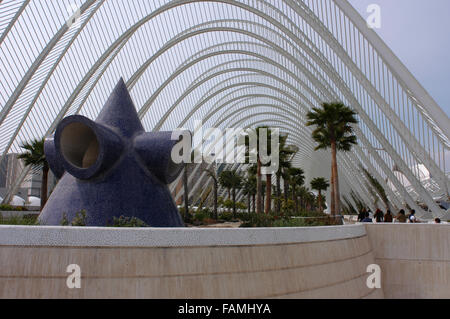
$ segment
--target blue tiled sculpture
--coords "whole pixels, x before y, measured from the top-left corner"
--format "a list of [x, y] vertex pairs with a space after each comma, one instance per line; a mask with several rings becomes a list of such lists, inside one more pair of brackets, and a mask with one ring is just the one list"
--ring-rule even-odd
[[88, 226], [104, 226], [112, 223], [114, 217], [136, 217], [153, 227], [185, 227], [166, 184], [173, 182], [182, 170], [182, 164], [174, 164], [171, 159], [171, 151], [178, 141], [171, 140], [171, 132], [159, 132], [145, 133], [125, 84], [121, 78], [95, 122], [83, 116], [77, 115], [67, 117], [60, 122], [53, 137], [45, 141], [45, 153], [51, 169], [60, 180], [50, 197], [39, 218], [40, 222], [45, 225], [60, 225], [64, 214], [70, 222], [80, 210], [86, 210]]

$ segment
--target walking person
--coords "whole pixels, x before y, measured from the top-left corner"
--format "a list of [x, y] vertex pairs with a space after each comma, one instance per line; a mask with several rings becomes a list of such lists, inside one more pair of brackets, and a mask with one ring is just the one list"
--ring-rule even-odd
[[363, 220], [366, 216], [366, 210], [364, 207], [359, 213], [358, 218], [358, 222], [362, 222]]
[[375, 218], [377, 223], [382, 223], [384, 218], [384, 216], [383, 212], [379, 209], [377, 209], [374, 215], [374, 219]]
[[402, 208], [399, 212], [399, 213], [396, 217], [396, 221], [399, 223], [405, 223], [407, 222], [407, 218], [405, 214], [405, 212]]
[[371, 219], [370, 216], [369, 212], [366, 212], [365, 215], [365, 217], [362, 221], [362, 223], [373, 223], [372, 217]]
[[408, 216], [408, 222], [411, 223], [420, 223], [420, 221], [416, 218], [415, 213], [416, 213], [414, 209], [412, 209], [411, 208], [410, 213]]
[[384, 216], [384, 223], [392, 223], [393, 221], [393, 217], [391, 211], [390, 212], [389, 208]]

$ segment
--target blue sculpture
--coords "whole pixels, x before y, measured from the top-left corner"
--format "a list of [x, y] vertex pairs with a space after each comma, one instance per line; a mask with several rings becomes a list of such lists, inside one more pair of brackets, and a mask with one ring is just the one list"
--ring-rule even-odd
[[171, 159], [171, 150], [180, 141], [171, 139], [172, 132], [158, 132], [146, 133], [140, 121], [134, 105], [125, 84], [121, 78], [95, 122], [83, 116], [77, 115], [67, 117], [60, 122], [53, 137], [45, 141], [45, 153], [51, 169], [60, 180], [39, 217], [40, 222], [45, 225], [60, 225], [64, 214], [70, 222], [80, 210], [87, 211], [87, 226], [104, 226], [112, 223], [114, 217], [136, 217], [153, 227], [185, 227], [167, 185], [175, 180], [183, 168], [183, 164], [175, 164]]

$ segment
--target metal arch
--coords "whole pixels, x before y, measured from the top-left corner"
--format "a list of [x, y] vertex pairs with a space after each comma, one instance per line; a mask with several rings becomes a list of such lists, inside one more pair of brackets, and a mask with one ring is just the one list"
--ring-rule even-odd
[[[41, 52], [20, 82], [17, 86], [16, 89], [10, 97], [6, 104], [2, 108], [0, 115], [0, 127], [3, 123], [3, 122], [10, 111], [14, 104], [21, 94], [32, 77], [36, 72], [42, 63], [63, 36], [69, 29], [68, 24], [63, 24], [63, 25], [48, 44]], [[86, 0], [80, 9], [80, 12], [83, 13], [91, 6], [95, 3], [96, 0]]]
[[[288, 122], [291, 122], [292, 120], [291, 118], [287, 117], [283, 114], [283, 115], [278, 113], [268, 112], [265, 113], [267, 114], [277, 116], [279, 116], [283, 118], [288, 119]], [[297, 136], [299, 142], [303, 143], [304, 139], [304, 134], [300, 135], [298, 131], [294, 131], [296, 136]], [[241, 120], [237, 121], [234, 125], [237, 123], [243, 122], [245, 120], [251, 117], [257, 115], [255, 114], [251, 114]], [[281, 109], [277, 106], [273, 106], [274, 108], [279, 109]], [[345, 157], [342, 154], [341, 153], [341, 159]], [[243, 111], [245, 110], [241, 110], [239, 111]], [[348, 153], [343, 153], [346, 154]], [[359, 183], [359, 178], [358, 181]], [[259, 114], [261, 114], [260, 112]], [[304, 133], [303, 131], [302, 133]], [[345, 171], [344, 169], [343, 171]], [[364, 179], [364, 176], [363, 177]]]
[[[420, 211], [419, 208], [418, 211]], [[194, 110], [196, 109], [194, 108]], [[417, 205], [416, 205], [417, 206]], [[418, 208], [418, 207], [417, 207]]]
[[[53, 123], [51, 127], [52, 128], [57, 120], [59, 120], [65, 113], [70, 106], [70, 105], [75, 99], [76, 95], [78, 95], [79, 90], [77, 90], [73, 91], [77, 93], [75, 96], [74, 93], [70, 99], [69, 97], [68, 103], [64, 106], [62, 110]], [[77, 112], [79, 111], [79, 110], [83, 104], [81, 104]], [[125, 45], [125, 41], [122, 45], [122, 47]], [[107, 66], [105, 66], [104, 70], [106, 70]], [[86, 99], [88, 95], [87, 94], [84, 100]], [[118, 49], [116, 54], [117, 54], [119, 50]], [[98, 79], [100, 78], [99, 76]], [[281, 52], [282, 54], [282, 51]], [[92, 87], [93, 89], [93, 86]]]
[[[124, 46], [125, 44], [138, 28], [150, 20], [163, 12], [180, 5], [198, 1], [188, 0], [177, 0], [162, 6], [142, 19], [127, 30], [120, 38], [115, 41], [97, 61], [77, 87], [62, 110], [64, 115], [66, 109], [72, 104], [78, 94], [95, 72], [98, 67], [103, 63], [114, 50], [116, 48], [120, 45]], [[213, 2], [225, 3], [239, 7], [252, 13], [259, 16], [282, 29], [283, 29], [291, 33], [280, 23], [264, 13], [250, 6], [231, 0], [209, 0]], [[280, 14], [286, 16], [277, 9], [266, 2], [262, 1], [266, 5], [276, 11]], [[301, 48], [303, 42], [296, 42]], [[323, 83], [315, 83], [319, 85]], [[303, 48], [306, 50], [309, 48]], [[288, 21], [290, 20], [286, 17]]]
[[[285, 54], [285, 51], [277, 43], [273, 42], [253, 31], [243, 30], [239, 28], [229, 27], [211, 27], [202, 29], [198, 29], [204, 26], [213, 25], [224, 22], [236, 22], [240, 24], [244, 23], [256, 27], [263, 29], [270, 32], [275, 33], [276, 37], [281, 39], [288, 43], [295, 52], [304, 59], [307, 63], [318, 75], [325, 83], [324, 79], [314, 65], [309, 62], [306, 56], [285, 37], [280, 33], [254, 21], [245, 20], [227, 19], [225, 20], [217, 20], [200, 24], [192, 27], [182, 32], [176, 36], [164, 46], [153, 56], [146, 61], [135, 73], [129, 80], [128, 84], [134, 85], [150, 65], [163, 53], [175, 45], [189, 38], [198, 34], [198, 32], [202, 33], [218, 31], [226, 31], [240, 33], [250, 36], [262, 42], [271, 44], [270, 46], [264, 47], [274, 50], [276, 49], [282, 56], [287, 58], [290, 56]], [[212, 48], [222, 46], [228, 43], [222, 43], [209, 47], [193, 55], [185, 61], [189, 61], [195, 56], [206, 52]], [[247, 45], [255, 45], [263, 47], [261, 44], [257, 43], [241, 42], [236, 41], [232, 43], [243, 43]], [[291, 60], [291, 62], [301, 68], [305, 66], [298, 64], [294, 56]], [[302, 43], [299, 47], [306, 50], [308, 48]]]
[[[433, 175], [441, 177], [438, 180], [444, 189], [448, 189], [450, 182], [435, 164], [433, 160], [428, 160], [426, 151], [423, 148], [412, 135], [410, 131], [387, 104], [380, 94], [368, 80], [362, 72], [348, 56], [344, 49], [330, 32], [325, 28], [321, 22], [304, 14], [311, 11], [304, 5], [301, 9], [299, 4], [291, 0], [286, 0], [294, 11], [305, 19], [308, 23], [334, 50], [341, 60], [359, 81], [366, 91], [376, 103], [380, 109], [394, 126], [395, 130], [399, 135], [407, 148], [415, 151], [410, 153], [415, 157], [418, 157], [422, 163], [426, 163], [428, 168]], [[440, 210], [425, 190], [420, 187], [416, 188], [420, 182], [415, 187], [418, 193], [432, 209], [438, 211]], [[326, 68], [334, 69], [329, 65], [329, 61], [323, 61]], [[387, 140], [380, 143], [383, 144], [390, 144]], [[444, 143], [448, 143], [448, 141], [441, 140]], [[449, 133], [450, 129], [445, 130]], [[361, 33], [363, 31], [358, 28]], [[437, 138], [440, 135], [436, 134]]]
[[[421, 210], [421, 208], [413, 201], [410, 198], [409, 193], [406, 197], [406, 195], [404, 195], [406, 200], [408, 201], [411, 206], [411, 207], [415, 207], [418, 212], [422, 211]], [[400, 187], [400, 184], [397, 184], [395, 188]], [[277, 89], [279, 88], [275, 88], [275, 91], [279, 90]], [[361, 135], [362, 134], [358, 129], [358, 131]], [[364, 140], [368, 142], [368, 141], [364, 139]], [[195, 110], [195, 109], [196, 108], [192, 109]], [[384, 165], [384, 160], [383, 163]], [[435, 211], [438, 212], [440, 211]], [[401, 187], [403, 187], [402, 185]], [[192, 114], [192, 111], [191, 112]]]
[[[266, 58], [260, 54], [244, 50], [225, 50], [227, 51], [222, 51], [208, 54], [207, 56], [204, 56], [184, 66], [171, 75], [153, 94], [147, 101], [141, 109], [140, 114], [146, 113], [151, 105], [166, 86], [170, 84], [176, 77], [185, 71], [193, 65], [210, 57], [224, 54], [229, 54], [236, 53], [258, 57], [267, 63], [269, 63], [279, 68], [284, 71], [287, 71], [286, 73], [292, 76], [294, 73], [290, 72], [283, 66], [268, 58]], [[302, 84], [301, 86], [305, 88], [311, 94], [315, 96], [317, 95], [306, 85], [307, 84], [303, 85], [304, 82], [299, 79], [298, 84]], [[206, 73], [218, 67], [217, 66], [208, 70], [203, 74], [198, 77], [193, 83], [198, 87], [197, 79], [202, 77]], [[240, 61], [242, 60], [233, 60], [221, 64], [220, 66]], [[293, 84], [288, 84], [291, 86]], [[128, 82], [132, 83], [131, 81]]]
[[[242, 83], [238, 83], [227, 86], [229, 87], [222, 88], [217, 91], [212, 95], [210, 95], [204, 100], [203, 100], [197, 104], [195, 109], [191, 110], [187, 116], [186, 115], [186, 120], [190, 118], [199, 108], [211, 99], [219, 94], [235, 87], [239, 87], [244, 85], [248, 85], [249, 86], [253, 85], [256, 87], [263, 87], [271, 89], [280, 93], [283, 94], [291, 99], [291, 100], [296, 101], [296, 99], [292, 97], [289, 93], [285, 92], [278, 88], [270, 85], [256, 82], [240, 82]], [[160, 125], [161, 121], [159, 121], [157, 126], [154, 126], [156, 130], [160, 128]]]
[[[407, 200], [411, 206], [411, 207], [415, 207], [419, 213], [421, 211], [420, 207], [419, 207], [411, 200]], [[392, 201], [394, 202], [396, 201], [396, 197], [395, 196], [392, 192], [389, 186], [387, 189], [387, 190], [389, 193]], [[214, 113], [215, 111], [214, 109], [210, 111], [210, 113]], [[369, 166], [368, 163], [369, 162], [364, 161], [367, 166]], [[384, 179], [380, 179], [382, 184], [383, 182], [384, 184]], [[379, 173], [375, 170], [374, 173], [377, 174]], [[296, 110], [295, 107], [292, 107], [293, 110]], [[397, 187], [400, 185], [398, 184], [395, 186]], [[239, 110], [241, 111], [245, 110], [244, 108], [243, 110]], [[274, 107], [276, 107], [275, 105]], [[303, 142], [303, 139], [302, 140]], [[363, 177], [364, 179], [364, 176]], [[359, 180], [358, 181], [359, 183]]]
[[367, 166], [368, 170], [372, 173], [379, 183], [381, 184], [388, 194], [390, 203], [397, 207], [401, 207], [402, 206], [397, 197], [394, 193], [392, 189], [387, 184], [384, 179], [375, 168], [370, 161], [370, 160], [366, 155], [361, 149], [360, 145], [356, 145], [355, 148], [356, 152], [363, 161], [363, 163]]
[[[370, 143], [367, 143], [370, 154], [372, 155], [379, 166], [384, 169], [384, 173], [387, 175], [398, 191], [403, 197], [410, 207], [412, 207], [418, 212], [423, 212], [423, 209], [417, 205], [417, 203], [413, 200], [408, 192], [398, 179], [393, 173], [392, 171], [381, 158]], [[442, 217], [440, 210], [432, 213], [437, 217]], [[368, 141], [363, 133], [360, 137], [363, 141]]]
[[[283, 128], [291, 133], [290, 134], [297, 137], [300, 142], [301, 138], [298, 134], [298, 132], [292, 130], [290, 125], [288, 123], [293, 121], [292, 120], [292, 119], [280, 114], [276, 113], [272, 113], [272, 115], [277, 116], [279, 116], [287, 120], [287, 123], [282, 120], [280, 119], [276, 119], [264, 120], [256, 121], [255, 123], [251, 123], [254, 125], [259, 122], [277, 122], [283, 124], [287, 126], [287, 127]], [[358, 189], [358, 193], [362, 188], [366, 190], [366, 194], [364, 194], [363, 198], [370, 198], [369, 194], [366, 189], [365, 189], [365, 185], [358, 180], [360, 179], [357, 179], [357, 181], [360, 185], [360, 189]], [[251, 117], [253, 115], [249, 115], [251, 116], [248, 116], [244, 119], [242, 119], [232, 125], [235, 125], [245, 121], [247, 119]], [[340, 154], [340, 158], [346, 163], [347, 167], [348, 165], [346, 158]], [[345, 175], [349, 175], [349, 170], [342, 170], [342, 171]], [[371, 206], [371, 202], [367, 202], [368, 205]]]
[[[184, 37], [187, 38], [199, 34], [208, 32], [221, 31], [226, 31], [240, 33], [254, 37], [259, 40], [263, 42], [269, 43], [273, 45], [273, 49], [284, 56], [286, 58], [290, 60], [295, 65], [301, 69], [303, 69], [303, 73], [309, 73], [309, 79], [311, 80], [316, 78], [312, 73], [305, 69], [303, 65], [298, 65], [298, 64], [293, 56], [291, 59], [290, 55], [286, 54], [280, 47], [276, 46], [274, 42], [263, 38], [256, 34], [248, 31], [235, 28], [220, 28], [212, 28], [201, 30], [196, 31], [192, 33], [186, 35], [176, 40], [173, 44], [174, 45], [184, 40]], [[141, 114], [146, 113], [151, 104], [154, 100], [149, 99], [142, 107], [139, 112]], [[164, 88], [168, 84], [164, 83], [156, 92], [157, 93]], [[157, 53], [159, 57], [166, 49], [165, 47], [164, 50], [161, 50]], [[321, 83], [321, 85], [317, 85], [324, 87], [325, 85]], [[318, 80], [316, 84], [320, 83]], [[169, 45], [167, 49], [171, 47]], [[238, 51], [234, 53], [239, 53]]]
[[[403, 168], [408, 170], [408, 180], [414, 180], [416, 181], [411, 183], [416, 190], [430, 207], [435, 211], [439, 211], [437, 206], [432, 199], [423, 188], [421, 184], [417, 181], [415, 176], [411, 173], [409, 168], [401, 162], [400, 166], [401, 165], [405, 167]], [[366, 125], [371, 129], [372, 133], [376, 136], [378, 140], [382, 145], [386, 145], [389, 149], [389, 142], [383, 137], [381, 133], [375, 125], [371, 125], [370, 120], [365, 119]], [[352, 95], [352, 93], [348, 87], [344, 83], [344, 87], [349, 91], [344, 90], [344, 95]], [[360, 113], [362, 112], [366, 115], [364, 110], [359, 104], [353, 96], [353, 98], [356, 103], [354, 104], [358, 106]], [[399, 155], [395, 154], [396, 156], [395, 162], [399, 162], [399, 158], [403, 163], [403, 159]], [[391, 146], [391, 153], [390, 151], [391, 156], [395, 151]], [[402, 136], [403, 141], [408, 148], [410, 148], [404, 139]], [[145, 112], [145, 107], [140, 110]], [[167, 112], [165, 117], [168, 117]], [[368, 117], [367, 115], [362, 117]], [[158, 130], [158, 124], [156, 128]], [[340, 87], [340, 85], [337, 86]], [[380, 140], [381, 137], [381, 142]]]
[[[405, 141], [403, 136], [402, 136], [399, 131], [399, 133], [398, 133], [400, 137], [405, 144], [405, 146], [409, 149], [414, 150], [414, 147], [410, 147], [410, 145], [407, 145]], [[266, 3], [261, 1], [261, 2], [265, 7], [266, 8], [272, 6]], [[226, 3], [230, 3], [232, 2], [226, 1], [217, 1], [220, 2]], [[243, 4], [241, 5], [236, 5], [239, 7], [245, 6]], [[190, 2], [197, 2], [195, 1], [188, 1], [185, 3]], [[378, 139], [373, 132], [371, 133]], [[313, 28], [314, 27], [312, 23], [310, 24]], [[293, 23], [290, 21], [288, 21], [288, 23]], [[350, 91], [352, 95], [354, 93]], [[400, 155], [400, 159], [401, 158], [403, 162], [403, 160]], [[271, 16], [270, 18], [273, 20], [273, 19]], [[414, 174], [411, 175], [414, 176]], [[416, 188], [415, 185], [414, 188]], [[77, 93], [79, 93], [78, 91]], [[381, 144], [383, 144], [382, 142]], [[410, 179], [409, 177], [408, 179]], [[306, 22], [306, 19], [305, 20]], [[388, 143], [389, 145], [389, 142]], [[389, 172], [389, 169], [388, 170]], [[419, 191], [418, 192], [419, 194]]]
[[[282, 115], [276, 113], [272, 113], [272, 115], [276, 116], [280, 116], [285, 118], [289, 121], [293, 120]], [[195, 192], [197, 189], [198, 185], [196, 184], [193, 189], [192, 192]], [[198, 181], [199, 184], [199, 181], [203, 180], [204, 175], [202, 175]], [[298, 132], [294, 131], [291, 132], [294, 133], [298, 138]], [[366, 187], [361, 183], [359, 181], [358, 179], [358, 184], [359, 182], [361, 187]], [[194, 171], [192, 175], [194, 175], [198, 167], [195, 168]], [[246, 119], [243, 119], [237, 122], [238, 123], [242, 122]], [[248, 118], [254, 115], [250, 115], [246, 117]], [[348, 173], [344, 171], [344, 175]], [[366, 197], [368, 197], [368, 193], [367, 192]], [[303, 140], [303, 138], [302, 138], [298, 141]], [[284, 123], [282, 124], [289, 125], [285, 123]], [[177, 194], [180, 196], [181, 196], [181, 194]], [[266, 121], [268, 120], [264, 120], [262, 121]], [[364, 195], [363, 198], [365, 198]], [[175, 198], [178, 199], [178, 197]], [[287, 129], [289, 128], [284, 128]], [[289, 129], [290, 131], [290, 128]], [[370, 205], [370, 202], [369, 203]]]
[[[30, 0], [24, 0], [23, 4], [21, 6], [17, 11], [14, 16], [11, 20], [7, 27], [3, 32], [0, 37], [0, 46], [10, 31], [13, 27], [15, 23], [21, 15], [27, 6], [29, 4]], [[0, 3], [1, 5], [1, 0]]]
[[[273, 86], [267, 84], [255, 82], [240, 82], [242, 83], [232, 84], [228, 86], [224, 89], [219, 91], [214, 94], [210, 95], [195, 106], [189, 113], [188, 118], [189, 118], [209, 100], [219, 94], [229, 89], [237, 86], [248, 85], [255, 85], [258, 87], [264, 87], [272, 89], [276, 88], [278, 90], [291, 99], [295, 100], [291, 95], [284, 91]], [[173, 110], [178, 106], [185, 97], [194, 91], [194, 90], [202, 85], [219, 74], [216, 73], [198, 83], [193, 87], [188, 90], [182, 94], [178, 100], [173, 104], [165, 114], [158, 122], [155, 126], [153, 130], [159, 130], [170, 115]], [[246, 68], [235, 68], [237, 69], [226, 70], [221, 72], [220, 74], [225, 74], [230, 72], [239, 71], [254, 71], [261, 75], [269, 77], [275, 80], [283, 83], [287, 86], [306, 101], [307, 101], [306, 97], [302, 93], [296, 89], [291, 85], [283, 80], [267, 72], [256, 69]], [[252, 74], [242, 74], [237, 77], [242, 78], [249, 75], [254, 75]], [[222, 82], [228, 82], [228, 78], [227, 80]]]
[[[204, 176], [205, 173], [203, 173], [194, 186], [194, 187], [191, 191], [191, 192], [195, 192], [200, 184], [200, 181], [203, 180]], [[193, 177], [199, 168], [199, 166], [197, 166], [192, 173], [189, 179], [189, 182], [191, 182]], [[174, 187], [178, 184], [181, 177], [180, 177], [172, 184]], [[218, 141], [214, 141], [214, 143], [212, 144], [208, 150], [209, 153], [211, 150], [217, 142]], [[177, 201], [182, 194], [182, 193], [179, 193], [175, 198]], [[208, 167], [208, 169], [210, 168], [212, 164], [211, 163]], [[216, 125], [219, 123], [217, 122], [214, 124]], [[172, 192], [174, 189], [175, 188], [172, 188]], [[227, 141], [228, 143], [228, 140]]]
[[[47, 83], [50, 78], [63, 58], [65, 54], [81, 32], [100, 6], [105, 0], [101, 0], [95, 8], [85, 20], [78, 30], [74, 35], [68, 42], [66, 46], [48, 72], [45, 78], [39, 88], [34, 95], [33, 99], [31, 100], [27, 109], [22, 117], [22, 119], [14, 132], [10, 138], [9, 142], [5, 148], [1, 157], [0, 158], [0, 163], [4, 159], [6, 154], [7, 154], [15, 140], [28, 116], [34, 106], [35, 102], [36, 102]], [[27, 81], [27, 84], [29, 81], [37, 70], [35, 70]]]
[[345, 0], [333, 0], [336, 4], [347, 16], [357, 28], [371, 44], [380, 54], [383, 58], [385, 64], [389, 66], [394, 72], [412, 92], [416, 93], [422, 105], [426, 105], [433, 120], [448, 138], [450, 137], [450, 128], [448, 124], [448, 117], [418, 81], [386, 44], [381, 39], [372, 29], [367, 28], [365, 23], [353, 7]]

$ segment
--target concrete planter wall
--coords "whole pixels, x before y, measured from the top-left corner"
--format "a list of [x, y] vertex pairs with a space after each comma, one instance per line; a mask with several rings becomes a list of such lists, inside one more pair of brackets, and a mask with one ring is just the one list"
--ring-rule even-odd
[[416, 224], [368, 224], [367, 229], [369, 237], [375, 256], [376, 263], [380, 265], [383, 271], [382, 276], [385, 298], [424, 298], [428, 299], [441, 298], [450, 298], [450, 225]]
[[[148, 229], [0, 226], [0, 298], [380, 298], [415, 297], [450, 298], [450, 277], [449, 241], [450, 229], [448, 225], [361, 225], [303, 228], [247, 229]], [[382, 269], [382, 289], [369, 289], [366, 285], [368, 264], [378, 263]], [[81, 289], [68, 289], [66, 283], [67, 277], [66, 266], [77, 263], [81, 269]]]
[[[0, 227], [0, 297], [5, 298], [239, 298], [360, 298], [383, 297], [382, 290], [370, 290], [366, 285], [366, 267], [375, 261], [364, 226], [357, 225], [342, 227], [290, 228], [278, 229], [127, 229], [48, 227], [22, 227], [6, 226]], [[66, 267], [70, 264], [77, 264], [81, 267], [82, 289], [68, 289], [66, 285]]]

